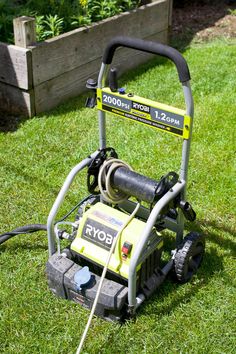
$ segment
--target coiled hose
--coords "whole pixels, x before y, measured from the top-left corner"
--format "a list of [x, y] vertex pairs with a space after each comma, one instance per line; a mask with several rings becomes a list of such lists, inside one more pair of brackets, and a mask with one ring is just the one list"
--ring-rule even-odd
[[111, 187], [111, 176], [114, 171], [119, 167], [125, 167], [130, 170], [132, 171], [132, 168], [126, 163], [121, 160], [113, 158], [108, 158], [103, 164], [100, 168], [98, 176], [98, 184], [100, 192], [104, 199], [106, 201], [112, 204], [117, 204], [125, 200], [129, 196], [123, 192], [116, 190]]

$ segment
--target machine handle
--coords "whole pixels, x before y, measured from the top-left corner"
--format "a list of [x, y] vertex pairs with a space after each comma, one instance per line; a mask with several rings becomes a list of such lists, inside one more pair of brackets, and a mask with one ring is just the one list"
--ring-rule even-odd
[[172, 61], [173, 61], [176, 66], [178, 73], [180, 82], [185, 82], [190, 80], [190, 75], [188, 66], [186, 61], [180, 53], [175, 49], [166, 45], [149, 41], [142, 40], [140, 39], [122, 36], [117, 36], [110, 41], [106, 48], [103, 56], [103, 60], [102, 60], [104, 64], [111, 64], [115, 51], [119, 47], [125, 47], [134, 49], [149, 53], [156, 54], [161, 56], [166, 57]]

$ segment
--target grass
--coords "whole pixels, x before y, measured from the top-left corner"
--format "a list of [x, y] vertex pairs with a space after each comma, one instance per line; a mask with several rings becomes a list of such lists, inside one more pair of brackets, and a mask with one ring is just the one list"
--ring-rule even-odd
[[[207, 237], [206, 253], [202, 266], [192, 282], [180, 286], [168, 278], [155, 295], [140, 308], [136, 321], [121, 326], [109, 323], [95, 317], [84, 348], [85, 353], [234, 353], [236, 345], [235, 332], [235, 233], [236, 229], [235, 212], [236, 208], [235, 191], [235, 142], [236, 48], [233, 42], [218, 40], [212, 43], [193, 45], [183, 53], [189, 64], [192, 78], [192, 86], [195, 102], [195, 119], [190, 164], [188, 197], [196, 210], [198, 218], [194, 225], [187, 224], [187, 228], [203, 232]], [[18, 226], [36, 222], [45, 223], [48, 213], [67, 174], [75, 164], [98, 147], [96, 111], [83, 108], [85, 97], [79, 97], [38, 118], [26, 120], [13, 132], [0, 132], [0, 218], [1, 232], [10, 230]], [[88, 312], [77, 305], [55, 297], [48, 289], [45, 273], [45, 264], [47, 260], [47, 244], [46, 235], [42, 233], [17, 237], [0, 246], [0, 340], [2, 353], [75, 353], [88, 317]], [[119, 157], [131, 164], [136, 171], [156, 179], [165, 173], [179, 168], [180, 140], [144, 127], [114, 117], [107, 120], [109, 143], [119, 152]], [[131, 92], [182, 108], [183, 104], [182, 91], [173, 66], [165, 61], [158, 65], [154, 61], [123, 77], [122, 82]], [[86, 194], [86, 174], [81, 173], [65, 201], [61, 214], [65, 212]], [[170, 235], [166, 235], [166, 240], [170, 243]]]

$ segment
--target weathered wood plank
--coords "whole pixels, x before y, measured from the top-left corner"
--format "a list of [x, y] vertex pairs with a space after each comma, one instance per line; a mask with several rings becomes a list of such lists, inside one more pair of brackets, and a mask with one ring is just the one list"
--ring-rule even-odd
[[31, 17], [23, 16], [16, 18], [13, 20], [14, 34], [14, 41], [15, 45], [21, 47], [26, 48], [31, 45], [35, 44], [36, 40], [36, 38], [35, 19]]
[[89, 77], [96, 77], [99, 69], [100, 63], [96, 60], [89, 63], [83, 65], [78, 68], [65, 73], [55, 78], [45, 82], [35, 87], [35, 106], [36, 114], [46, 111], [53, 108], [64, 101], [72, 97], [74, 97], [85, 91], [85, 83]]
[[119, 15], [112, 18], [102, 21], [87, 28], [81, 28], [67, 33], [50, 40], [48, 40], [37, 46], [32, 48], [34, 80], [34, 85], [36, 86], [55, 77], [59, 76], [64, 73], [73, 70], [89, 61], [93, 61], [101, 56], [109, 40], [118, 34], [123, 35], [140, 38], [145, 38], [168, 28], [169, 16], [169, 0], [158, 0], [156, 2], [143, 6], [136, 10]]
[[31, 117], [35, 115], [34, 100], [34, 94], [33, 90], [26, 92], [16, 87], [5, 84], [0, 82], [0, 105], [1, 109], [7, 112], [14, 114], [20, 114], [26, 116]]
[[173, 0], [169, 0], [169, 26], [170, 28], [172, 24], [172, 20], [173, 6]]
[[[77, 96], [86, 90], [85, 85], [88, 78], [92, 77], [97, 78], [101, 63], [101, 58], [98, 58], [68, 72], [66, 72], [55, 78], [47, 81], [35, 87], [35, 105], [36, 114], [49, 110], [69, 98]], [[114, 59], [114, 65], [117, 67], [120, 74], [129, 69], [133, 68], [142, 63], [147, 61], [152, 55], [141, 52], [123, 48], [117, 50]], [[157, 34], [150, 36], [144, 39], [166, 43], [168, 35], [168, 29]], [[126, 60], [130, 56], [132, 60]]]
[[27, 90], [32, 87], [32, 58], [30, 50], [19, 47], [12, 45], [5, 44], [0, 42], [0, 82], [7, 83], [14, 86]]

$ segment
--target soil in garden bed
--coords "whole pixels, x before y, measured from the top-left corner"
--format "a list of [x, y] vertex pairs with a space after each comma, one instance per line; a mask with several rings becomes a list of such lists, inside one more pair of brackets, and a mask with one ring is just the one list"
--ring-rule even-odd
[[[172, 20], [172, 39], [184, 42], [179, 44], [182, 48], [188, 44], [192, 40], [199, 42], [204, 41], [208, 41], [217, 38], [223, 37], [227, 39], [232, 38], [236, 38], [236, 0], [215, 0], [214, 2], [209, 0], [175, 0], [174, 4]], [[234, 14], [231, 13], [235, 10]]]

